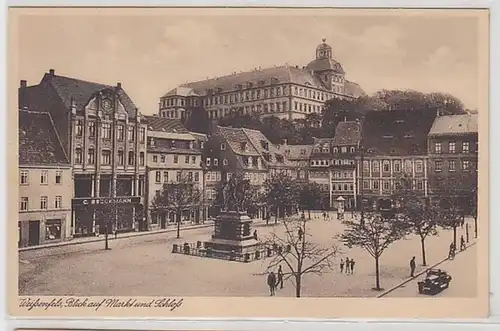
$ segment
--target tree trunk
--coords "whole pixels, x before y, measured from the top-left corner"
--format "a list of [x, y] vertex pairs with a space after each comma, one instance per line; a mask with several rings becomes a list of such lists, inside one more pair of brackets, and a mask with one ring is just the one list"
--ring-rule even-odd
[[278, 220], [279, 207], [277, 205], [276, 209], [275, 218], [275, 224], [277, 224]]
[[380, 290], [380, 283], [379, 266], [379, 257], [376, 257], [375, 259], [376, 275], [376, 290]]
[[457, 227], [456, 223], [453, 227], [453, 242], [456, 249], [457, 246]]
[[477, 238], [477, 216], [478, 215], [474, 216], [474, 226], [475, 238]]
[[422, 258], [422, 265], [425, 266], [427, 265], [426, 260], [425, 243], [425, 238], [421, 237], [421, 242]]
[[301, 277], [300, 273], [297, 273], [296, 278], [296, 297], [299, 298], [301, 297]]
[[180, 237], [180, 233], [181, 217], [181, 213], [177, 213], [176, 218], [177, 216], [177, 239], [181, 238]]
[[311, 219], [311, 212], [312, 211], [308, 210], [308, 217], [310, 221]]
[[105, 250], [109, 250], [109, 245], [108, 240], [109, 234], [108, 227], [108, 223], [106, 220], [105, 225]]

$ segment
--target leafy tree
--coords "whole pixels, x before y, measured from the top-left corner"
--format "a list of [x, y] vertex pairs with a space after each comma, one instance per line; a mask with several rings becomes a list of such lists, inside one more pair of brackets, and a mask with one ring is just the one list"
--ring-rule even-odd
[[179, 182], [175, 182], [165, 183], [159, 193], [154, 198], [152, 202], [152, 209], [156, 211], [165, 210], [174, 212], [176, 216], [177, 230], [177, 238], [180, 238], [180, 229], [182, 213], [186, 211], [191, 211], [195, 206], [195, 205], [201, 201], [201, 193], [197, 187], [193, 183], [183, 176]]
[[380, 282], [379, 262], [380, 258], [387, 248], [393, 243], [403, 238], [406, 233], [406, 228], [403, 221], [397, 216], [390, 218], [383, 217], [380, 213], [370, 212], [364, 212], [364, 225], [356, 221], [344, 221], [346, 228], [344, 233], [340, 235], [340, 240], [349, 248], [356, 246], [364, 248], [375, 260], [376, 284], [375, 290], [381, 291]]
[[397, 201], [399, 205], [399, 211], [409, 231], [419, 236], [420, 238], [422, 257], [422, 265], [427, 266], [425, 244], [425, 239], [429, 236], [438, 235], [437, 228], [439, 224], [439, 211], [436, 205], [430, 202], [422, 196], [417, 195], [413, 188], [413, 179], [406, 177], [400, 179], [399, 187], [393, 196], [393, 200]]
[[317, 183], [313, 182], [309, 182], [303, 186], [300, 190], [299, 195], [299, 205], [302, 210], [308, 210], [308, 218], [311, 219], [310, 211], [319, 207], [320, 207], [321, 201], [323, 196], [321, 191], [321, 187]]
[[[284, 265], [288, 272], [284, 272], [284, 280], [292, 278], [295, 286], [295, 294], [297, 298], [301, 297], [301, 293], [303, 276], [307, 274], [312, 274], [321, 275], [327, 271], [332, 270], [334, 266], [334, 259], [340, 251], [338, 247], [334, 245], [330, 247], [322, 247], [312, 241], [312, 236], [309, 232], [307, 225], [307, 221], [305, 217], [298, 218], [285, 218], [283, 222], [286, 233], [282, 236], [273, 233], [264, 241], [264, 245], [270, 249], [276, 249], [276, 247], [281, 247], [269, 263], [266, 269], [266, 274], [277, 269], [280, 265]], [[299, 228], [301, 233], [299, 234]]]
[[295, 181], [289, 176], [283, 173], [279, 173], [274, 175], [273, 175], [265, 181], [264, 185], [266, 194], [266, 200], [269, 206], [271, 206], [275, 211], [275, 224], [276, 224], [279, 216], [286, 216], [286, 211], [297, 205], [299, 188]]

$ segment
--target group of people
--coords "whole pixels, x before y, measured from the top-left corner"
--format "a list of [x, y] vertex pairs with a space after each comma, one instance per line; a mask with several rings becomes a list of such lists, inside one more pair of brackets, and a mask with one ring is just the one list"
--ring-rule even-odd
[[277, 272], [277, 275], [272, 271], [268, 274], [267, 281], [270, 291], [270, 296], [275, 296], [276, 290], [278, 287], [283, 290], [283, 276], [284, 276], [281, 265], [280, 265]]
[[[340, 264], [340, 272], [343, 273], [345, 269], [345, 274], [346, 273], [354, 274], [354, 269], [355, 263], [356, 263], [354, 259], [350, 259], [347, 257], [345, 261], [345, 263], [343, 259], [341, 259]], [[345, 265], [345, 268], [344, 267]]]

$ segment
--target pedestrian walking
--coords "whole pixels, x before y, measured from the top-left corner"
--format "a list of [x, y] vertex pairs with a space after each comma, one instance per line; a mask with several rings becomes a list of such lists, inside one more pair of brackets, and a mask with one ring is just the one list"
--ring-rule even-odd
[[275, 276], [274, 272], [270, 272], [267, 278], [267, 283], [269, 287], [270, 291], [270, 296], [274, 296], [275, 295], [276, 279], [276, 274]]
[[117, 239], [117, 230], [116, 227], [113, 231], [114, 239]]
[[460, 250], [462, 251], [466, 249], [466, 245], [465, 242], [464, 237], [465, 236], [461, 235], [460, 242]]
[[258, 237], [257, 233], [257, 230], [254, 230], [253, 235], [253, 236], [256, 241]]
[[283, 274], [282, 267], [280, 264], [278, 271], [278, 284], [280, 285], [280, 289], [283, 289]]
[[453, 259], [454, 257], [455, 251], [455, 247], [453, 241], [450, 245], [449, 249], [449, 253], [448, 257], [449, 259]]
[[354, 258], [353, 260], [352, 258], [350, 264], [351, 274], [353, 274], [354, 270], [355, 262]]
[[346, 259], [345, 265], [345, 269], [346, 273], [349, 273], [350, 267], [350, 261], [348, 257]]
[[303, 232], [302, 228], [299, 228], [298, 231], [298, 235], [299, 241], [302, 241], [303, 233]]
[[409, 266], [410, 264], [410, 277], [414, 278], [414, 274], [416, 266], [415, 260], [415, 256], [413, 256], [410, 261]]
[[340, 264], [340, 270], [342, 274], [344, 270], [344, 261], [345, 260], [341, 259]]

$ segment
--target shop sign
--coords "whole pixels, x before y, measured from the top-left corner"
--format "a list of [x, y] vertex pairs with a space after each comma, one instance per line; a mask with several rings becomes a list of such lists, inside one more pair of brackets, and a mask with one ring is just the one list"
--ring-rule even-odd
[[76, 198], [72, 199], [72, 204], [75, 205], [91, 206], [100, 205], [124, 204], [136, 204], [140, 203], [140, 197], [103, 197], [101, 198]]

